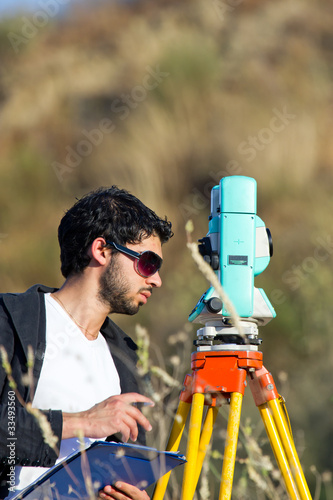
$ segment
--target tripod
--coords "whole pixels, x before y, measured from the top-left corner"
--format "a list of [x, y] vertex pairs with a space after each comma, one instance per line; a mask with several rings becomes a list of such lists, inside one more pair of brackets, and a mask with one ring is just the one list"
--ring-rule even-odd
[[[259, 410], [261, 416], [288, 493], [291, 500], [311, 500], [311, 496], [302, 470], [292, 436], [283, 398], [278, 394], [273, 378], [263, 365], [263, 354], [251, 345], [224, 344], [220, 346], [199, 346], [197, 352], [192, 353], [191, 362], [192, 375], [186, 375], [178, 407], [167, 446], [167, 451], [177, 451], [189, 412], [190, 418], [185, 467], [181, 495], [181, 500], [192, 500], [194, 495], [201, 471], [207, 448], [209, 444], [218, 411], [219, 398], [223, 397], [229, 402], [230, 406], [219, 496], [219, 500], [229, 500], [231, 496], [242, 403], [244, 391], [248, 381], [254, 401]], [[163, 500], [169, 478], [170, 472], [159, 480], [154, 491], [153, 500]], [[203, 410], [205, 405], [209, 406], [202, 426]]]

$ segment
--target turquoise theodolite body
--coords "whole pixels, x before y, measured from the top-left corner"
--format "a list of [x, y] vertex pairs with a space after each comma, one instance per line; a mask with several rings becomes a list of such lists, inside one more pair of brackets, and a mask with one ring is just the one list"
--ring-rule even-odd
[[[266, 295], [263, 289], [257, 289], [254, 285], [254, 278], [265, 270], [269, 263], [272, 252], [272, 243], [270, 233], [265, 224], [257, 215], [257, 184], [254, 178], [242, 176], [223, 177], [218, 185], [213, 187], [211, 194], [211, 214], [209, 218], [209, 230], [206, 236], [200, 240], [199, 250], [204, 259], [209, 262], [216, 274], [225, 292], [233, 304], [240, 319], [245, 321], [245, 333], [256, 336], [257, 325], [263, 325], [276, 316], [274, 309]], [[189, 321], [206, 324], [206, 328], [199, 331], [199, 336], [212, 336], [234, 333], [238, 333], [230, 330], [230, 314], [215, 289], [211, 286], [202, 296], [189, 317]]]

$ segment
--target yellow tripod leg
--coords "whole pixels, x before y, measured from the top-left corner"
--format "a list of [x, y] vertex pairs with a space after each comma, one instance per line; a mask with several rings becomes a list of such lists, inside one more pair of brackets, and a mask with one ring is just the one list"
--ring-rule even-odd
[[266, 403], [271, 411], [275, 422], [289, 463], [292, 471], [293, 476], [295, 479], [301, 500], [311, 500], [311, 496], [298, 456], [291, 433], [289, 423], [286, 417], [286, 415], [282, 408], [282, 400], [274, 399]]
[[181, 500], [192, 500], [196, 486], [195, 482], [196, 478], [196, 465], [197, 461], [202, 419], [205, 395], [201, 393], [194, 393], [192, 399], [192, 405], [190, 421], [186, 456], [187, 462], [185, 465], [182, 487]]
[[227, 436], [225, 446], [220, 489], [219, 500], [230, 500], [232, 491], [232, 487], [235, 464], [237, 445], [240, 421], [242, 402], [243, 397], [241, 393], [233, 392], [231, 396], [229, 415], [227, 429]]
[[267, 403], [263, 404], [258, 407], [268, 436], [276, 459], [283, 477], [287, 491], [291, 500], [302, 500], [298, 493], [297, 488], [292, 475], [287, 457], [284, 449], [281, 442], [280, 436], [273, 417], [272, 412], [269, 407]]
[[196, 477], [195, 481], [194, 492], [199, 479], [203, 463], [211, 437], [218, 412], [218, 407], [209, 407], [207, 411], [206, 417], [203, 426], [200, 439], [198, 453], [196, 468]]
[[[166, 450], [174, 452], [178, 451], [180, 442], [183, 432], [189, 411], [190, 407], [190, 403], [185, 402], [180, 400], [178, 408], [175, 417], [173, 425], [171, 430], [169, 439], [167, 445]], [[154, 490], [154, 493], [151, 500], [163, 500], [168, 483], [171, 472], [170, 471], [159, 479]]]

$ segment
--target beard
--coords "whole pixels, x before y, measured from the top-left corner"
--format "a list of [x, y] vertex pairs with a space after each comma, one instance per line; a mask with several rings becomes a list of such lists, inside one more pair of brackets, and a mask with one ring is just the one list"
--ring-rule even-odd
[[98, 297], [100, 301], [109, 306], [110, 310], [110, 313], [117, 313], [129, 315], [133, 315], [137, 313], [141, 304], [136, 304], [133, 298], [129, 298], [130, 286], [122, 274], [117, 263], [117, 259], [113, 257], [104, 272], [101, 276], [99, 286]]

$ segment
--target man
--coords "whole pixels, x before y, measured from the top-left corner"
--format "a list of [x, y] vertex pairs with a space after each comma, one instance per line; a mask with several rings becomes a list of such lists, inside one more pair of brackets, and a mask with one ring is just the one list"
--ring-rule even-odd
[[[52, 289], [38, 284], [21, 294], [1, 294], [0, 299], [0, 343], [6, 351], [17, 390], [25, 402], [21, 404], [17, 396], [12, 407], [13, 392], [7, 370], [0, 369], [0, 461], [3, 465], [1, 499], [9, 493], [8, 498], [34, 480], [48, 467], [78, 448], [78, 432], [91, 440], [119, 434], [124, 442], [130, 439], [144, 444], [144, 432], [151, 430], [151, 424], [134, 403], [154, 403], [148, 398], [141, 394], [136, 369], [137, 356], [135, 343], [108, 318], [109, 313], [135, 314], [148, 300], [154, 289], [161, 286], [159, 271], [162, 261], [162, 245], [172, 236], [171, 223], [162, 219], [131, 194], [112, 185], [109, 189], [100, 189], [83, 197], [64, 215], [57, 231], [61, 253], [61, 270], [66, 280], [60, 289]], [[99, 498], [147, 500], [147, 494], [129, 484], [108, 485], [99, 494]], [[45, 415], [57, 442], [56, 449], [44, 436], [36, 417], [24, 405], [29, 401]], [[28, 346], [32, 346], [34, 357], [33, 380], [26, 383]]]

